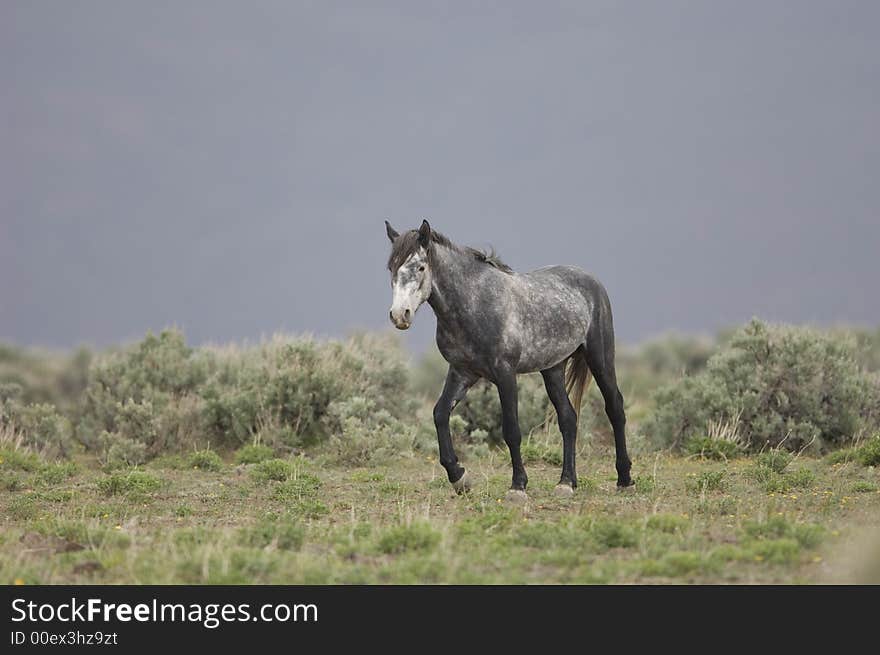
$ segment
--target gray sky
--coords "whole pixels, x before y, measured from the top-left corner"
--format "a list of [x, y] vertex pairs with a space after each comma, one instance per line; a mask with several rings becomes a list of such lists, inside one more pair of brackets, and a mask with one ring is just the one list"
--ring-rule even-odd
[[[278, 330], [342, 336], [354, 328], [387, 329], [390, 298], [384, 218], [400, 229], [417, 226], [423, 216], [460, 244], [492, 246], [518, 271], [555, 263], [579, 264], [602, 279], [610, 292], [619, 339], [631, 342], [668, 330], [707, 332], [755, 316], [795, 322], [879, 324], [880, 219], [880, 3], [874, 2], [402, 2], [48, 2], [4, 0], [0, 6], [0, 340], [55, 346], [114, 343], [175, 323], [195, 342], [255, 339]], [[433, 336], [434, 318], [426, 306], [418, 316], [409, 343], [422, 349]]]

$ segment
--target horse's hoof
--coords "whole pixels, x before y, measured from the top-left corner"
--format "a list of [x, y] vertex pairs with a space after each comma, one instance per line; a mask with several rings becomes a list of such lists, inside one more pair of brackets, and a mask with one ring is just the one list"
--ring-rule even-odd
[[461, 477], [456, 481], [452, 483], [452, 485], [456, 493], [460, 495], [467, 492], [471, 489], [471, 485], [468, 472], [466, 470]]
[[574, 493], [573, 487], [569, 484], [564, 483], [560, 483], [555, 486], [554, 491], [554, 495], [561, 497], [571, 497]]
[[505, 499], [508, 503], [522, 504], [528, 502], [528, 496], [524, 490], [514, 489], [510, 489], [506, 492]]
[[623, 485], [618, 484], [616, 488], [617, 492], [626, 493], [631, 493], [635, 491], [635, 483], [631, 481], [629, 484]]

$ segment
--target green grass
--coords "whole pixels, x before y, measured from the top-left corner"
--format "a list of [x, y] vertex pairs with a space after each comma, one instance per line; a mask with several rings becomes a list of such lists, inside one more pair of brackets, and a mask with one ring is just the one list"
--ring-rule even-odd
[[536, 443], [529, 465], [529, 503], [514, 506], [503, 501], [509, 478], [507, 453], [497, 450], [469, 455], [465, 462], [475, 484], [469, 495], [456, 496], [433, 452], [418, 451], [355, 469], [319, 458], [276, 458], [269, 451], [239, 451], [224, 460], [215, 453], [166, 458], [140, 468], [104, 473], [95, 461], [80, 457], [75, 464], [51, 464], [23, 453], [4, 452], [0, 470], [0, 583], [256, 584], [373, 583], [801, 583], [839, 581], [849, 566], [839, 553], [849, 553], [862, 528], [880, 527], [880, 497], [877, 473], [868, 467], [800, 456], [796, 464], [771, 454], [723, 459], [655, 454], [634, 457], [636, 486], [624, 492], [616, 491], [613, 450], [595, 443], [583, 448], [578, 461], [581, 484], [572, 497], [560, 499], [552, 491], [560, 473], [546, 445]]

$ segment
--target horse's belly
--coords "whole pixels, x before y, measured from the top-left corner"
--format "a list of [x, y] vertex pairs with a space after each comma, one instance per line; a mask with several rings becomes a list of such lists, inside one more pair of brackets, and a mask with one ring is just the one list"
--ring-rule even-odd
[[582, 337], [579, 341], [574, 339], [559, 343], [552, 347], [542, 347], [538, 344], [527, 351], [522, 353], [517, 368], [517, 373], [528, 373], [540, 371], [551, 368], [567, 358], [583, 343], [584, 339]]
[[549, 308], [543, 313], [533, 312], [523, 318], [513, 327], [519, 347], [519, 354], [517, 372], [522, 373], [540, 371], [554, 366], [568, 357], [580, 346], [584, 344], [589, 327], [589, 314], [587, 308], [578, 307], [574, 310], [562, 310], [558, 308]]

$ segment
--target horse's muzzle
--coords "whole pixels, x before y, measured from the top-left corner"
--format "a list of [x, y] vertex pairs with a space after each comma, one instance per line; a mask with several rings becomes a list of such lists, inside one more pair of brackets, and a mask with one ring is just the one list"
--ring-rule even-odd
[[392, 309], [389, 314], [390, 319], [397, 329], [406, 330], [412, 325], [412, 310], [406, 309], [402, 312], [396, 312]]

